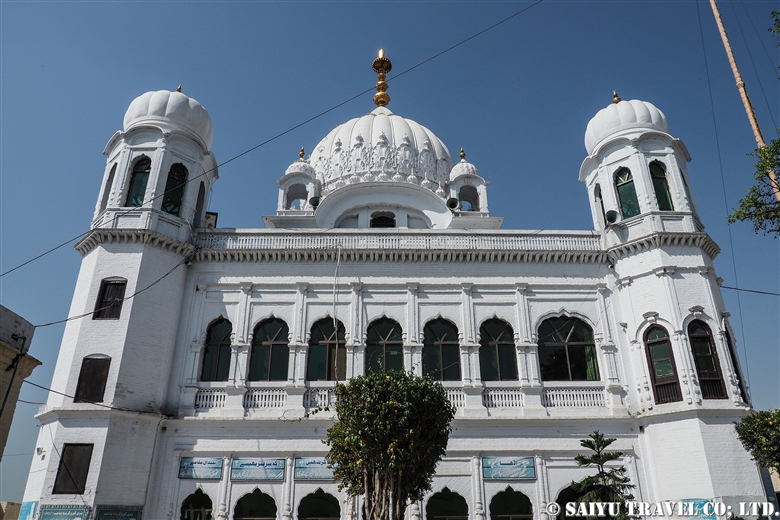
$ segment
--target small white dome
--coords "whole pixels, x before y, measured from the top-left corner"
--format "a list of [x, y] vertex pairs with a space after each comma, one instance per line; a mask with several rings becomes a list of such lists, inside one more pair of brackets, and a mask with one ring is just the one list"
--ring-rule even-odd
[[353, 182], [375, 181], [408, 182], [421, 185], [435, 192], [447, 182], [454, 162], [447, 148], [431, 131], [414, 121], [395, 115], [385, 107], [378, 107], [368, 114], [339, 125], [317, 144], [310, 158], [310, 162], [316, 173], [316, 178], [322, 182], [324, 193]]
[[629, 100], [611, 104], [597, 113], [588, 124], [585, 135], [585, 144], [588, 154], [591, 155], [597, 144], [607, 137], [619, 131], [632, 128], [644, 128], [668, 133], [668, 126], [666, 118], [662, 112], [651, 103], [638, 100]]
[[147, 122], [164, 122], [171, 123], [193, 133], [205, 143], [206, 147], [210, 148], [213, 141], [213, 128], [211, 119], [205, 108], [196, 100], [176, 91], [161, 90], [148, 92], [136, 98], [130, 105], [124, 117], [124, 131], [126, 132], [132, 128]]
[[314, 178], [315, 176], [315, 172], [308, 161], [301, 159], [291, 164], [285, 171], [285, 177], [289, 175], [298, 174], [303, 174], [309, 177]]
[[458, 163], [453, 167], [450, 173], [450, 180], [453, 181], [457, 178], [463, 176], [479, 176], [479, 173], [476, 167], [472, 164], [468, 162], [464, 158]]

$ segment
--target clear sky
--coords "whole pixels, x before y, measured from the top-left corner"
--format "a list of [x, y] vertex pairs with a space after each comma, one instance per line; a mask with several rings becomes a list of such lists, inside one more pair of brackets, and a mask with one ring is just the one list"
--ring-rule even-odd
[[[370, 65], [380, 47], [394, 63], [389, 79], [392, 112], [423, 124], [443, 140], [455, 157], [461, 146], [488, 181], [491, 215], [505, 217], [504, 229], [593, 229], [585, 187], [576, 179], [586, 153], [582, 140], [589, 118], [611, 102], [613, 88], [622, 98], [650, 101], [666, 114], [671, 134], [685, 141], [693, 160], [687, 167], [702, 222], [722, 250], [714, 264], [725, 285], [779, 293], [780, 240], [754, 234], [749, 224], [726, 225], [726, 215], [752, 182], [754, 141], [707, 1], [700, 0], [701, 28], [695, 1], [544, 1], [519, 16], [394, 80], [395, 75], [526, 7], [533, 2], [337, 2], [109, 2], [0, 2], [0, 271], [5, 271], [89, 229], [105, 166], [104, 145], [121, 126], [125, 110], [134, 98], [150, 90], [181, 88], [209, 111], [214, 124], [213, 153], [221, 163], [372, 86], [377, 81]], [[209, 210], [219, 212], [219, 227], [262, 227], [261, 217], [275, 212], [278, 179], [304, 145], [308, 152], [335, 125], [368, 112], [374, 107], [369, 93], [220, 168]], [[778, 1], [720, 1], [721, 10], [766, 139], [778, 137], [778, 52], [767, 28]], [[780, 407], [779, 297], [723, 290], [756, 409]], [[70, 244], [0, 279], [0, 302], [36, 325], [66, 318], [81, 259]], [[19, 403], [0, 469], [0, 500], [20, 501], [37, 437], [36, 405]], [[64, 325], [37, 329], [29, 353], [43, 362], [30, 379], [46, 387], [50, 384]], [[24, 384], [21, 400], [45, 402], [46, 392]]]

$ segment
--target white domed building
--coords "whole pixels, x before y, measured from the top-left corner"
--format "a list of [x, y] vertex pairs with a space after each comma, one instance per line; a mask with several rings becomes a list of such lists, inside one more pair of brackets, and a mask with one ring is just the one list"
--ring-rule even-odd
[[615, 100], [588, 123], [584, 141], [588, 154], [579, 172], [591, 204], [594, 225], [591, 231], [530, 231], [501, 229], [502, 219], [489, 214], [487, 182], [461, 149], [459, 163], [430, 129], [390, 112], [384, 77], [391, 64], [381, 54], [374, 67], [380, 74], [374, 110], [337, 127], [279, 176], [277, 209], [261, 229], [218, 229], [206, 206], [217, 176], [211, 119], [202, 105], [179, 91], [148, 92], [130, 103], [123, 126], [105, 146], [107, 161], [90, 232], [75, 246], [83, 259], [70, 314], [93, 314], [67, 324], [49, 398], [38, 417], [42, 427], [25, 494], [22, 518], [163, 519], [359, 519], [361, 499], [349, 500], [324, 463], [326, 433], [334, 412], [306, 413], [333, 402], [335, 382], [376, 370], [409, 370], [441, 380], [457, 410], [446, 456], [439, 464], [430, 494], [407, 509], [409, 520], [553, 520], [548, 505], [577, 499], [569, 484], [593, 472], [576, 466], [574, 456], [584, 450], [578, 442], [596, 429], [613, 438], [639, 501], [725, 502], [767, 501], [760, 473], [736, 438], [733, 426], [750, 408], [712, 260], [720, 251], [701, 225], [686, 178], [689, 156], [682, 142], [670, 134], [664, 114], [648, 102]]

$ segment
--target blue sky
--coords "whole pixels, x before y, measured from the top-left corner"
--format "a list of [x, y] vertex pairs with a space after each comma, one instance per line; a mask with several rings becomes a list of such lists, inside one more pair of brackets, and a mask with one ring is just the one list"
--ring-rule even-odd
[[[708, 3], [700, 0], [701, 32], [696, 1], [544, 1], [519, 16], [393, 81], [395, 75], [533, 3], [529, 2], [87, 2], [0, 2], [0, 271], [4, 271], [88, 229], [97, 198], [105, 164], [102, 147], [121, 125], [125, 110], [134, 98], [150, 90], [182, 88], [209, 110], [215, 129], [213, 152], [221, 163], [366, 89], [377, 81], [370, 65], [379, 48], [385, 48], [394, 68], [388, 76], [391, 111], [425, 125], [445, 142], [454, 156], [461, 146], [488, 181], [491, 214], [505, 217], [504, 229], [591, 229], [592, 223], [584, 186], [576, 180], [585, 153], [583, 138], [588, 120], [611, 101], [613, 88], [624, 98], [651, 101], [666, 114], [671, 134], [685, 142], [693, 159], [687, 168], [702, 221], [722, 250], [714, 265], [726, 285], [779, 293], [780, 241], [755, 234], [748, 224], [726, 225], [726, 215], [752, 182], [754, 141]], [[275, 212], [276, 180], [304, 146], [309, 150], [335, 125], [372, 110], [370, 93], [220, 168], [209, 210], [219, 212], [219, 227], [262, 227], [261, 217]], [[720, 1], [721, 10], [765, 137], [774, 139], [780, 116], [777, 72], [778, 52], [767, 30], [776, 1]], [[741, 356], [748, 369], [754, 404], [759, 409], [780, 407], [780, 297], [723, 291]], [[70, 244], [0, 279], [0, 302], [35, 324], [66, 318], [81, 259]], [[0, 470], [0, 500], [20, 501], [37, 435], [35, 405], [19, 404]], [[44, 363], [30, 380], [49, 386], [63, 329], [60, 325], [37, 329], [30, 352]], [[44, 402], [46, 392], [25, 384], [21, 399]], [[711, 105], [702, 38], [713, 92]]]

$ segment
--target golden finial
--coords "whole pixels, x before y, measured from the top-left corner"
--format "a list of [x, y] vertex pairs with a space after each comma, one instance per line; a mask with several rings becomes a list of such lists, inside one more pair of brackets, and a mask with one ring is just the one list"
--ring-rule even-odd
[[461, 146], [460, 153], [460, 158], [463, 160], [465, 160], [466, 156], [466, 154], [463, 148]]
[[385, 106], [389, 103], [390, 99], [389, 95], [386, 93], [388, 86], [385, 80], [386, 78], [386, 72], [390, 71], [392, 67], [390, 60], [385, 57], [383, 49], [380, 49], [377, 57], [374, 61], [372, 65], [373, 70], [378, 74], [378, 81], [376, 84], [377, 93], [374, 95], [373, 100], [376, 105], [381, 107]]
[[299, 156], [301, 160], [303, 160], [305, 155], [305, 151], [304, 147], [302, 147], [299, 153]]
[[182, 91], [182, 86], [180, 83], [175, 91], [181, 93]]
[[620, 102], [621, 100], [616, 91], [613, 90], [613, 103], [616, 104]]

